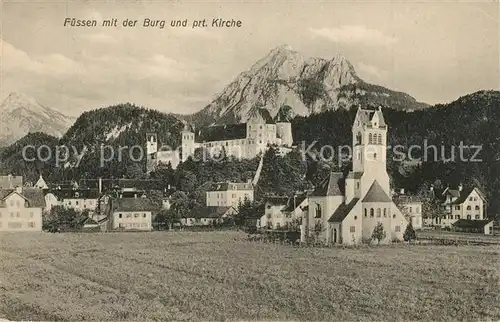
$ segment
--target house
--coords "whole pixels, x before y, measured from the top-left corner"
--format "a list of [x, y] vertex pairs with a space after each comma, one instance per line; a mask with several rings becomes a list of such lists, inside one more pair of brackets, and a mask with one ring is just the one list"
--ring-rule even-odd
[[420, 200], [417, 196], [413, 196], [401, 194], [393, 196], [393, 200], [398, 207], [409, 222], [411, 221], [412, 225], [414, 229], [421, 229], [423, 224], [422, 203], [421, 198]]
[[104, 204], [109, 206], [108, 225], [108, 230], [133, 230], [152, 231], [152, 218], [155, 213], [159, 211], [158, 206], [156, 206], [150, 198], [120, 198], [116, 199], [108, 197], [104, 199]]
[[[94, 212], [97, 206], [97, 202], [100, 195], [99, 190], [82, 187], [75, 186], [70, 188], [58, 186], [56, 189], [50, 191], [49, 193], [57, 198], [58, 204], [66, 208], [73, 209], [77, 211], [82, 211], [87, 210], [91, 212]], [[46, 199], [51, 203], [52, 196], [47, 197], [46, 194]]]
[[45, 206], [44, 196], [41, 190], [34, 188], [23, 188], [22, 186], [18, 186], [13, 189], [0, 189], [0, 231], [42, 231], [42, 210]]
[[297, 228], [301, 225], [305, 207], [307, 206], [309, 201], [307, 192], [303, 192], [301, 193], [297, 193], [289, 197], [267, 197], [264, 206], [264, 213], [261, 218], [260, 222], [263, 228], [274, 229], [292, 229]]
[[427, 225], [446, 227], [451, 227], [453, 223], [460, 219], [477, 220], [485, 220], [485, 212], [486, 198], [483, 192], [479, 188], [472, 186], [464, 187], [461, 183], [457, 189], [446, 188], [442, 193], [441, 197], [443, 201], [441, 208], [444, 213], [442, 217], [425, 219]]
[[494, 221], [488, 219], [484, 220], [468, 219], [458, 219], [452, 224], [452, 228], [454, 231], [461, 232], [479, 233], [487, 235], [493, 235], [493, 229]]
[[352, 129], [353, 139], [352, 171], [345, 175], [339, 172], [332, 172], [313, 192], [309, 198], [308, 213], [304, 224], [302, 228], [306, 230], [303, 235], [314, 238], [321, 242], [326, 243], [356, 244], [366, 240], [372, 240], [372, 232], [380, 222], [387, 236], [379, 242], [384, 243], [389, 243], [394, 240], [402, 240], [407, 221], [390, 196], [389, 178], [386, 168], [387, 134], [388, 127], [385, 122], [381, 108], [375, 110], [371, 110], [358, 108]]
[[254, 201], [254, 191], [253, 184], [249, 182], [247, 183], [222, 182], [212, 184], [210, 188], [206, 191], [206, 206], [211, 207], [231, 206], [237, 208], [246, 198], [250, 201]]
[[188, 157], [193, 156], [196, 148], [204, 148], [211, 155], [218, 155], [225, 150], [225, 155], [240, 158], [254, 158], [260, 153], [266, 150], [269, 145], [288, 147], [292, 147], [293, 141], [291, 127], [291, 121], [288, 114], [283, 111], [290, 107], [284, 106], [279, 109], [274, 120], [267, 109], [263, 108], [252, 108], [248, 114], [248, 119], [246, 123], [211, 126], [198, 130], [196, 134], [193, 129], [186, 126], [180, 135], [182, 140], [181, 147], [182, 151], [181, 162], [186, 161]]
[[264, 207], [264, 212], [261, 216], [260, 221], [260, 227], [270, 229], [280, 229], [284, 227], [284, 223], [282, 210], [284, 210], [288, 204], [288, 197], [284, 196], [270, 196], [265, 198]]
[[236, 208], [229, 206], [225, 206], [219, 207], [215, 206], [209, 206], [207, 207], [199, 207], [194, 209], [185, 217], [180, 220], [182, 226], [207, 226], [219, 224], [223, 222], [225, 218], [229, 218], [237, 214]]

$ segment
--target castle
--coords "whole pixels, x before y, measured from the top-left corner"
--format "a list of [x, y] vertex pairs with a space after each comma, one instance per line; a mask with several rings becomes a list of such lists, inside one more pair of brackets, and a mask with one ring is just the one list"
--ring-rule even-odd
[[408, 221], [391, 199], [388, 174], [386, 170], [387, 128], [381, 109], [373, 110], [367, 110], [359, 108], [356, 115], [352, 129], [353, 167], [346, 177], [341, 172], [332, 172], [329, 177], [318, 186], [309, 198], [309, 207], [303, 225], [303, 233], [307, 236], [316, 235], [322, 240], [328, 243], [354, 244], [366, 240], [371, 240], [373, 230], [378, 223], [382, 224], [386, 235], [380, 243], [388, 243], [395, 239], [401, 240]]
[[248, 121], [245, 123], [210, 126], [199, 130], [195, 136], [195, 131], [187, 125], [181, 133], [181, 147], [180, 151], [158, 151], [158, 143], [156, 134], [152, 133], [147, 134], [147, 172], [149, 172], [157, 165], [161, 163], [166, 164], [170, 162], [174, 170], [179, 163], [187, 160], [190, 156], [194, 156], [195, 150], [202, 147], [211, 156], [217, 156], [224, 152], [226, 156], [233, 156], [239, 159], [251, 158], [255, 157], [269, 146], [273, 145], [281, 148], [282, 152], [286, 152], [292, 147], [293, 141], [290, 116], [283, 112], [283, 108], [290, 108], [284, 105], [278, 112], [274, 120], [267, 109], [261, 108], [254, 108], [249, 113]]

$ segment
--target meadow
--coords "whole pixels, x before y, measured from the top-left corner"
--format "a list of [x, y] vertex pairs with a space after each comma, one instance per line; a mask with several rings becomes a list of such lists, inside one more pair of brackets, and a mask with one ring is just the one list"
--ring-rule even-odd
[[302, 248], [245, 241], [246, 235], [236, 232], [154, 232], [150, 233], [99, 233], [93, 234], [3, 233], [0, 237], [0, 317], [12, 320], [222, 320], [367, 320], [371, 321], [406, 320], [500, 320], [499, 246], [458, 246], [412, 245], [376, 246], [353, 248]]

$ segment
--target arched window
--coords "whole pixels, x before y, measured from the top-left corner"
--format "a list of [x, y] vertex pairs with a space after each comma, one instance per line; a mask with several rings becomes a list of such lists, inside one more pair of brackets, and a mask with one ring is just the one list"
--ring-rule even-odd
[[379, 208], [377, 208], [377, 218], [380, 218], [381, 216], [381, 209]]
[[369, 144], [372, 144], [373, 142], [373, 137], [371, 132], [369, 135]]
[[356, 144], [362, 144], [362, 136], [360, 132], [358, 132], [356, 136]]
[[380, 134], [378, 134], [378, 144], [381, 145], [382, 145], [382, 135]]
[[471, 206], [469, 206], [471, 205], [467, 206], [467, 210], [471, 210]]
[[479, 205], [476, 205], [475, 208], [475, 210], [480, 210], [480, 209]]
[[372, 208], [370, 208], [370, 217], [374, 217], [374, 209]]
[[387, 210], [385, 207], [383, 210], [383, 216], [386, 217], [387, 217]]
[[364, 216], [367, 217], [367, 208], [365, 208], [364, 211]]
[[376, 160], [377, 158], [377, 153], [373, 153], [373, 160]]

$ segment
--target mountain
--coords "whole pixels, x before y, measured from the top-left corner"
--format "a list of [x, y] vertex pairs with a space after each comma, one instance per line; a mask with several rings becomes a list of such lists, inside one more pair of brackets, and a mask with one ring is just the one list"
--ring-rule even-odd
[[13, 143], [28, 133], [41, 132], [58, 137], [61, 137], [64, 133], [73, 123], [74, 119], [63, 114], [55, 110], [40, 104], [34, 99], [19, 93], [10, 93], [0, 106], [0, 125], [1, 129], [0, 136], [0, 146], [5, 146]]
[[402, 110], [416, 110], [424, 108], [427, 104], [418, 102], [408, 94], [393, 91], [383, 87], [367, 83], [358, 77], [352, 64], [342, 55], [338, 55], [330, 60], [315, 57], [309, 58], [304, 57], [289, 46], [284, 45], [274, 49], [263, 58], [256, 62], [250, 69], [239, 74], [236, 79], [223, 89], [210, 104], [195, 114], [183, 118], [198, 126], [206, 126], [214, 123], [221, 124], [245, 122], [252, 107], [266, 107], [270, 112], [271, 116], [275, 116], [282, 105], [290, 105], [293, 109], [294, 115], [305, 116], [329, 110], [344, 108], [359, 104], [376, 104]]

